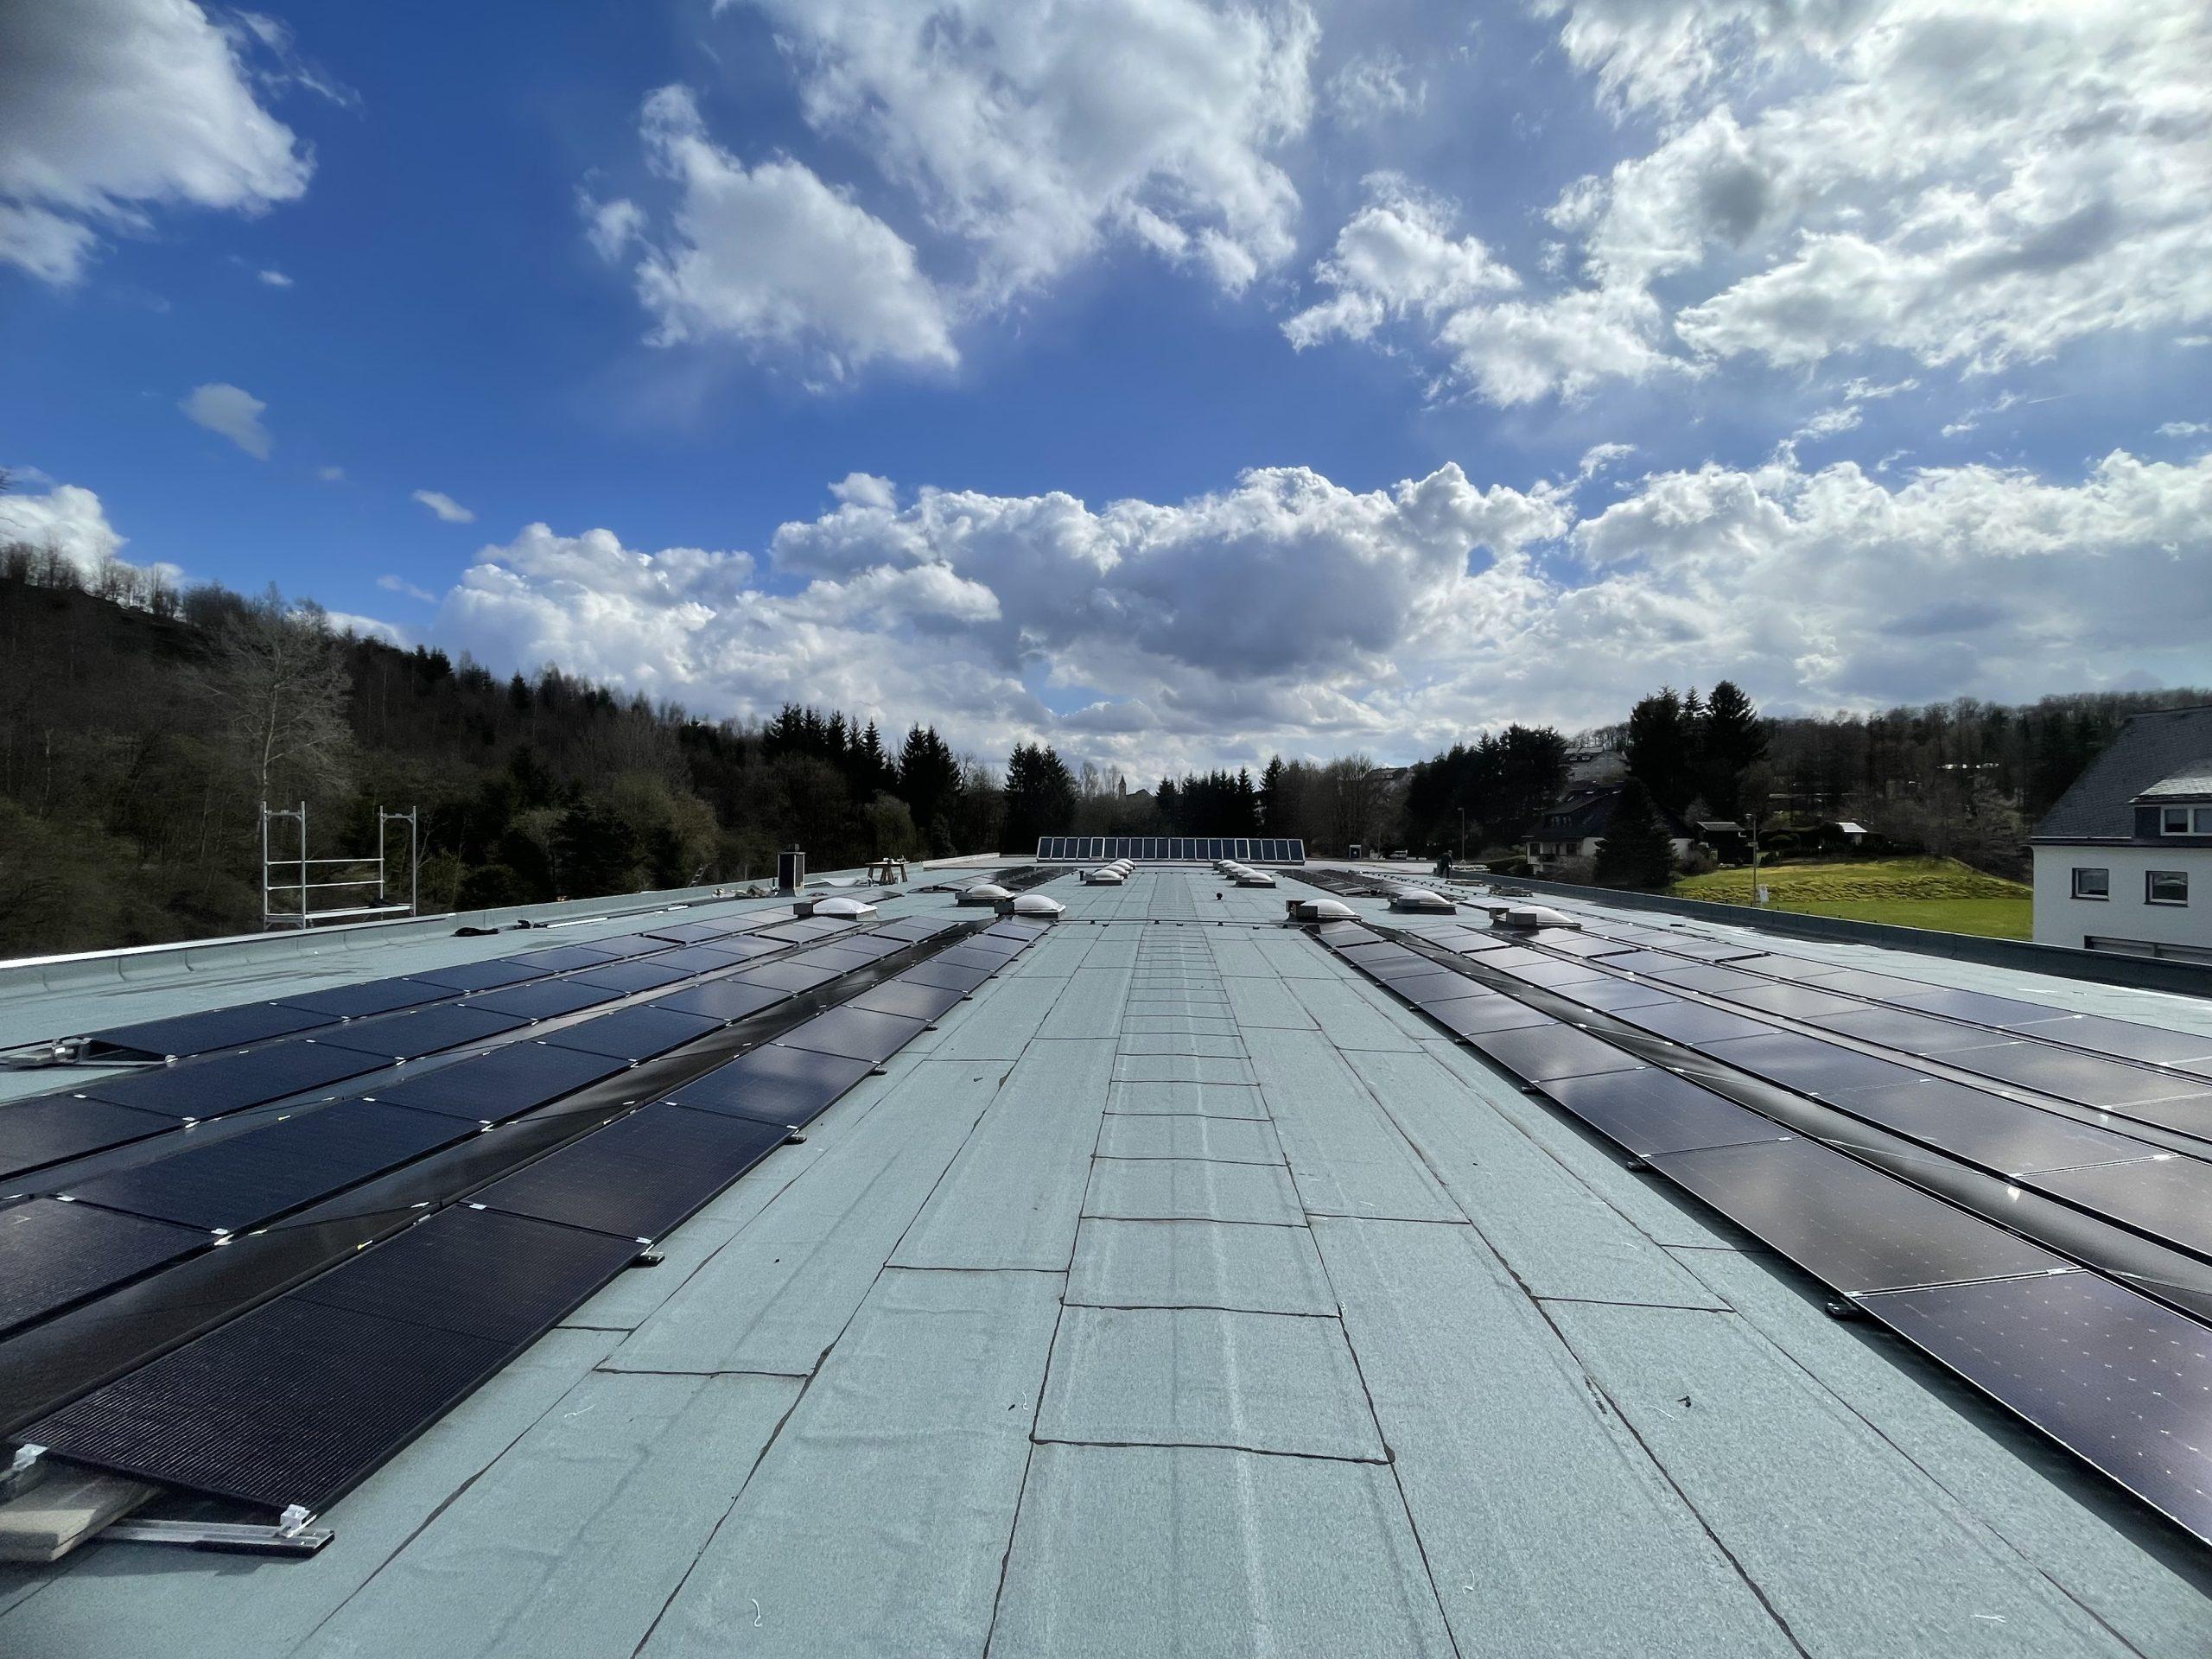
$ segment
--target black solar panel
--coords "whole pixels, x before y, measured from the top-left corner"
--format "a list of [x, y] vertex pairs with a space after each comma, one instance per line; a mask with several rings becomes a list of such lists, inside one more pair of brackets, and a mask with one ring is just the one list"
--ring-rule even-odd
[[1496, 1030], [1474, 1036], [1470, 1041], [1488, 1058], [1529, 1083], [1542, 1083], [1552, 1079], [1639, 1068], [1645, 1063], [1613, 1045], [1567, 1026], [1555, 1023], [1547, 1027]]
[[617, 953], [583, 944], [569, 944], [520, 954], [510, 959], [518, 966], [528, 968], [541, 975], [555, 974], [604, 964], [617, 958]]
[[1714, 1058], [1802, 1092], [1830, 1099], [1845, 1090], [1892, 1087], [1910, 1083], [1925, 1076], [1912, 1068], [1799, 1034], [1784, 1033], [1714, 1042], [1704, 1050]]
[[1652, 1166], [1830, 1286], [1849, 1294], [2045, 1271], [2066, 1265], [2061, 1258], [1817, 1142], [1796, 1139], [1655, 1155]]
[[669, 1098], [676, 1104], [773, 1123], [801, 1127], [872, 1071], [870, 1062], [770, 1045], [753, 1051], [674, 1091]]
[[1507, 996], [1494, 995], [1486, 997], [1460, 998], [1423, 1005], [1424, 1014], [1458, 1035], [1469, 1039], [1504, 1031], [1556, 1025], [1552, 1017]]
[[775, 1039], [781, 1046], [879, 1063], [897, 1052], [924, 1028], [924, 1022], [915, 1018], [847, 1007], [830, 1010], [806, 1021]]
[[842, 944], [817, 947], [804, 953], [808, 964], [830, 969], [840, 975], [871, 965], [879, 957], [874, 953], [850, 949]]
[[262, 1306], [79, 1400], [35, 1425], [37, 1441], [59, 1454], [94, 1466], [278, 1510], [294, 1503], [324, 1509], [466, 1395], [506, 1357], [512, 1344], [424, 1329], [403, 1320], [361, 1315], [287, 1296]]
[[337, 987], [283, 999], [288, 1006], [345, 1019], [362, 1018], [448, 999], [459, 994], [451, 988], [411, 978], [388, 978]]
[[514, 986], [471, 997], [467, 1006], [533, 1021], [561, 1016], [613, 1000], [618, 992], [570, 979], [553, 979]]
[[[575, 976], [563, 982], [591, 986], [625, 995], [658, 988], [691, 978], [707, 969], [682, 966], [664, 957], [647, 960], [613, 963]], [[726, 961], [710, 966], [724, 966], [738, 959], [732, 956]]]
[[205, 1118], [312, 1090], [380, 1069], [387, 1061], [372, 1054], [317, 1042], [298, 1042], [232, 1055], [209, 1058], [100, 1080], [86, 1085], [82, 1092], [90, 1097], [163, 1113], [175, 1119]]
[[788, 1000], [790, 994], [782, 990], [725, 979], [689, 988], [655, 1000], [651, 1007], [702, 1016], [721, 1022], [734, 1021]]
[[546, 1045], [640, 1061], [664, 1053], [722, 1027], [721, 1020], [657, 1007], [643, 1007], [618, 1011], [547, 1034]]
[[1988, 994], [1916, 984], [1912, 989], [1892, 992], [1884, 999], [1917, 1009], [1993, 1025], [2025, 1021], [2049, 1016], [2051, 1011], [2047, 1006]]
[[781, 1144], [786, 1135], [785, 1126], [655, 1104], [587, 1135], [474, 1195], [475, 1201], [490, 1208], [636, 1239], [661, 1237]]
[[1618, 980], [1609, 980], [1577, 985], [1573, 990], [1573, 1000], [1592, 1008], [1613, 1012], [1633, 1008], [1687, 1004], [1687, 1001], [1662, 986]]
[[1882, 1089], [1846, 1090], [1833, 1099], [1849, 1114], [2003, 1174], [2139, 1158], [2156, 1150], [2145, 1142], [1948, 1081], [1930, 1079]]
[[210, 1244], [206, 1233], [50, 1198], [36, 1198], [0, 1210], [0, 1332], [47, 1315]]
[[1996, 1044], [2005, 1039], [2000, 1033], [1900, 1009], [1862, 1007], [1826, 1017], [1818, 1021], [1824, 1029], [1838, 1032], [1867, 1042], [1921, 1056], [1929, 1056]]
[[1543, 1084], [1544, 1094], [1639, 1156], [1704, 1147], [1786, 1139], [1787, 1132], [1772, 1121], [1662, 1069], [1648, 1067], [1630, 1071], [1618, 1071], [1556, 1079]]
[[991, 977], [991, 969], [962, 967], [946, 963], [940, 960], [931, 960], [908, 970], [899, 977], [910, 982], [963, 993], [971, 991]]
[[1487, 987], [1459, 974], [1441, 970], [1410, 975], [1389, 981], [1393, 992], [1417, 1004], [1425, 1005], [1480, 995], [1496, 995]]
[[757, 964], [746, 969], [739, 977], [745, 982], [773, 988], [790, 993], [796, 993], [811, 989], [838, 976], [838, 969], [811, 966], [797, 960]]
[[238, 1231], [330, 1195], [476, 1132], [476, 1126], [453, 1116], [364, 1101], [341, 1101], [298, 1115], [278, 1117], [250, 1130], [210, 1141], [206, 1131], [187, 1132], [178, 1150], [156, 1160], [69, 1185], [67, 1196], [111, 1209], [209, 1230]]
[[2212, 1336], [2203, 1325], [2089, 1272], [1896, 1293], [1866, 1299], [1865, 1310], [2200, 1538], [2212, 1537]]
[[933, 963], [951, 967], [974, 969], [988, 973], [995, 972], [1019, 951], [993, 948], [976, 940], [945, 950], [931, 960]]
[[499, 1122], [628, 1069], [625, 1059], [526, 1041], [425, 1071], [414, 1072], [375, 1090], [375, 1099], [472, 1120]]
[[1760, 981], [1733, 969], [1704, 962], [1681, 963], [1648, 970], [1646, 976], [1681, 988], [1734, 997], [1743, 991], [1758, 988], [1772, 990], [1784, 988], [1764, 986]]
[[1323, 923], [1319, 929], [1319, 936], [1324, 943], [1340, 949], [1356, 944], [1386, 943], [1382, 935], [1359, 923], [1345, 921]]
[[337, 1027], [312, 1039], [315, 1046], [356, 1051], [392, 1061], [410, 1059], [482, 1041], [518, 1028], [526, 1020], [473, 1004], [448, 1004]]
[[136, 1141], [175, 1127], [175, 1116], [67, 1095], [41, 1096], [0, 1107], [0, 1179]]
[[905, 941], [872, 934], [860, 936], [840, 941], [836, 948], [840, 953], [861, 957], [870, 962], [877, 961], [908, 948]]
[[919, 984], [901, 977], [879, 984], [853, 1001], [852, 1007], [900, 1015], [932, 1022], [963, 999], [961, 992]]
[[1848, 997], [1834, 995], [1815, 987], [1794, 984], [1770, 984], [1753, 982], [1741, 988], [1726, 992], [1729, 999], [1741, 1005], [1815, 1023], [1861, 1010], [1866, 1004]]
[[105, 1047], [158, 1058], [194, 1056], [331, 1025], [338, 1016], [270, 1002], [218, 1009], [112, 1027], [92, 1034], [92, 1041]]
[[737, 931], [734, 922], [714, 923], [692, 921], [674, 923], [645, 930], [647, 937], [675, 944], [693, 944], [721, 938]]
[[1772, 1033], [1773, 1027], [1749, 1018], [1702, 1004], [1683, 1001], [1615, 1011], [1615, 1016], [1627, 1024], [1678, 1042], [1696, 1045]]
[[721, 946], [702, 944], [671, 949], [646, 962], [620, 964], [589, 971], [579, 976], [591, 982], [617, 984], [621, 977], [646, 971], [668, 974], [669, 978], [647, 982], [665, 983], [677, 977], [688, 977], [734, 966], [750, 958], [749, 953], [724, 950]]
[[[2195, 1158], [2170, 1154], [2141, 1161], [2041, 1171], [2024, 1181], [2198, 1255], [2212, 1255], [2212, 1166]], [[2144, 1146], [2139, 1157], [2153, 1150]]]
[[1978, 1048], [1947, 1056], [1942, 1063], [2086, 1104], [2113, 1108], [2202, 1092], [2202, 1086], [2189, 1080], [2094, 1056], [2073, 1053], [2031, 1042]]
[[521, 965], [514, 959], [502, 958], [427, 970], [410, 976], [424, 982], [462, 991], [490, 989], [547, 976], [543, 969]]
[[392, 1319], [512, 1345], [531, 1338], [636, 1257], [635, 1243], [463, 1205], [450, 1206], [302, 1286], [289, 1296], [352, 1313]]
[[667, 942], [643, 931], [593, 939], [588, 942], [590, 947], [614, 957], [629, 957], [650, 955], [667, 949]]

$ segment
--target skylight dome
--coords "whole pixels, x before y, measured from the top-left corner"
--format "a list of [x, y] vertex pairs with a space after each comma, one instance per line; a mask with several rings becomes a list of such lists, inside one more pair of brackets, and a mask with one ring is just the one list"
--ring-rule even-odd
[[969, 887], [961, 893], [957, 902], [962, 906], [993, 906], [1013, 896], [1010, 890], [994, 883], [983, 882]]
[[810, 899], [802, 899], [796, 904], [795, 909], [798, 916], [858, 920], [873, 917], [877, 913], [874, 906], [846, 896], [838, 895]]
[[1003, 900], [996, 906], [998, 913], [1044, 920], [1054, 920], [1065, 913], [1065, 906], [1041, 893], [1027, 893]]
[[1443, 913], [1456, 913], [1456, 906], [1453, 902], [1431, 890], [1417, 888], [1404, 888], [1394, 893], [1389, 900], [1389, 908], [1394, 911]]

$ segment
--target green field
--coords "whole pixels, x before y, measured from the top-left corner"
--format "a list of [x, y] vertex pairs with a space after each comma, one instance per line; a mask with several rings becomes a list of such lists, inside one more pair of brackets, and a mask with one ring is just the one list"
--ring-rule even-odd
[[[1770, 907], [1806, 913], [1997, 938], [2026, 939], [2031, 933], [2031, 891], [2027, 886], [1981, 873], [1952, 859], [1917, 858], [1835, 863], [1761, 865], [1760, 880], [1770, 892]], [[1749, 869], [1733, 869], [1676, 880], [1670, 891], [1677, 896], [1716, 902], [1749, 904], [1752, 896]]]

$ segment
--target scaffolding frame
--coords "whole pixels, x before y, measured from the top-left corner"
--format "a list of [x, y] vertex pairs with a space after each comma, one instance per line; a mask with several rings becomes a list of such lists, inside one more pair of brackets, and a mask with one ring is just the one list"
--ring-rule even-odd
[[[261, 842], [263, 925], [265, 931], [289, 928], [304, 931], [327, 923], [411, 917], [419, 913], [419, 808], [400, 811], [377, 808], [377, 852], [372, 856], [317, 858], [309, 856], [308, 808], [304, 799], [291, 808], [273, 808], [264, 800], [261, 804]], [[387, 857], [390, 826], [403, 823], [407, 828], [407, 891], [404, 900], [393, 895], [391, 863]], [[271, 827], [287, 823], [296, 826], [297, 855], [276, 852]], [[351, 898], [318, 906], [317, 893], [341, 893]]]

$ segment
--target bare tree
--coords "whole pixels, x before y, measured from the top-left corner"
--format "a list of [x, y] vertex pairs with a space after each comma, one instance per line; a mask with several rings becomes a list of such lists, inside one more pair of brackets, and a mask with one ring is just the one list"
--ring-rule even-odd
[[218, 713], [225, 737], [264, 801], [279, 786], [320, 796], [344, 788], [347, 779], [352, 737], [346, 714], [352, 684], [344, 652], [319, 606], [289, 606], [273, 584], [265, 594], [226, 619], [214, 641], [211, 658], [198, 677], [198, 689]]

